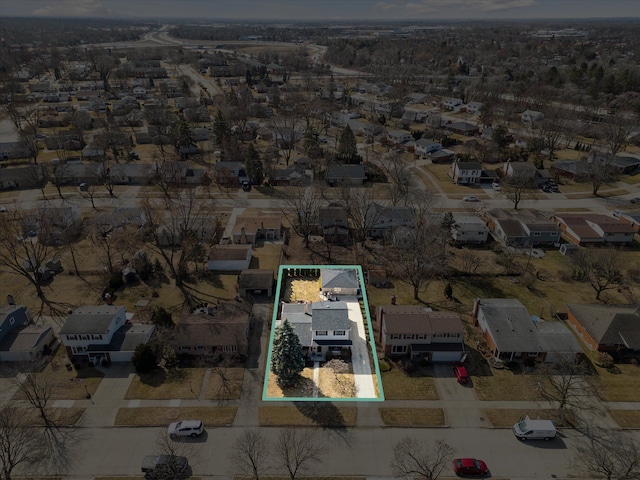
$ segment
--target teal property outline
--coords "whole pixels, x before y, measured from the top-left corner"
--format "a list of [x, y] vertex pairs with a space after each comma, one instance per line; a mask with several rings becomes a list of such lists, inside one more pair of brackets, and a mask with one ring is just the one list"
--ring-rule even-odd
[[[385, 400], [375, 343], [375, 339], [372, 327], [366, 290], [364, 283], [364, 277], [361, 265], [280, 265], [278, 273], [278, 277], [272, 317], [271, 330], [266, 364], [262, 397], [262, 401], [299, 402], [380, 402]], [[284, 269], [353, 269], [357, 270], [362, 294], [362, 300], [366, 316], [369, 339], [370, 346], [372, 350], [372, 357], [378, 384], [379, 397], [365, 398], [301, 397], [271, 397], [267, 396], [268, 385], [272, 353], [272, 348], [279, 305]]]

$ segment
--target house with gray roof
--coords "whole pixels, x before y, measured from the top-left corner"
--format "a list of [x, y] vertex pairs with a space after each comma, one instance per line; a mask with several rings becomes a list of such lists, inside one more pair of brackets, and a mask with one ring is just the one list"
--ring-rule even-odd
[[468, 162], [456, 161], [451, 164], [450, 170], [448, 174], [454, 184], [474, 184], [479, 182], [483, 172], [482, 165], [478, 162]]
[[327, 170], [326, 175], [326, 181], [329, 186], [362, 186], [366, 178], [364, 166], [360, 165], [330, 165]]
[[342, 295], [355, 296], [360, 294], [360, 283], [355, 269], [340, 269], [326, 268], [321, 270], [321, 285], [320, 290], [323, 294], [328, 296], [333, 295]]
[[145, 344], [149, 341], [154, 330], [153, 325], [131, 323], [132, 314], [127, 314], [125, 306], [105, 305], [94, 305], [92, 306], [81, 306], [68, 315], [59, 333], [60, 340], [65, 347], [69, 358], [73, 360], [85, 360], [95, 364], [130, 361], [137, 345]]
[[326, 359], [326, 353], [341, 354], [345, 351], [349, 351], [352, 345], [351, 334], [351, 323], [347, 303], [342, 301], [323, 301], [310, 303], [283, 303], [280, 318], [280, 322], [287, 320], [292, 326], [299, 338], [305, 355], [312, 359], [322, 361]]
[[0, 362], [24, 362], [38, 360], [44, 355], [51, 353], [51, 346], [55, 340], [53, 329], [49, 326], [43, 326], [34, 324], [25, 306], [21, 305], [5, 305], [0, 308]]
[[416, 215], [414, 209], [410, 207], [396, 206], [386, 206], [373, 202], [367, 210], [365, 214], [365, 222], [370, 227], [367, 235], [372, 238], [388, 238], [398, 229], [402, 227], [415, 227]]
[[562, 322], [552, 321], [546, 321], [536, 315], [531, 315], [523, 304], [517, 299], [504, 298], [484, 299], [475, 299], [472, 314], [475, 324], [479, 326], [484, 334], [484, 338], [493, 357], [505, 361], [525, 361], [554, 362], [570, 357], [575, 358], [583, 350], [573, 334]]
[[452, 312], [435, 312], [425, 307], [412, 305], [396, 305], [393, 297], [392, 304], [379, 306], [376, 312], [376, 319], [380, 327], [379, 342], [387, 357], [408, 356], [413, 359], [423, 359], [434, 362], [446, 362], [459, 361], [465, 351], [464, 342], [464, 328], [458, 313]]
[[592, 304], [566, 304], [568, 311], [568, 321], [575, 329], [591, 350], [613, 353], [640, 353], [640, 305], [636, 304], [618, 305]]
[[484, 245], [488, 239], [489, 229], [484, 221], [478, 217], [474, 215], [454, 213], [453, 216], [455, 224], [451, 231], [452, 239], [458, 244]]
[[532, 209], [521, 209], [517, 211], [509, 211], [499, 208], [486, 211], [487, 224], [496, 239], [508, 245], [520, 246], [529, 245], [552, 245], [560, 241], [561, 229], [552, 218], [553, 214], [549, 212], [540, 211]]

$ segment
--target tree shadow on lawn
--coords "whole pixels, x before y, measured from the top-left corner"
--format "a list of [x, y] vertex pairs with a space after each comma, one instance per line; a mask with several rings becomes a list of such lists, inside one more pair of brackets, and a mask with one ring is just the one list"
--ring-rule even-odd
[[189, 377], [189, 373], [186, 369], [180, 368], [174, 368], [168, 369], [162, 368], [158, 368], [150, 372], [139, 374], [140, 382], [151, 387], [158, 387], [166, 383], [182, 383]]
[[311, 420], [319, 426], [327, 429], [338, 430], [346, 430], [346, 422], [340, 410], [331, 402], [321, 402], [305, 401], [303, 402], [294, 402], [294, 404], [302, 414]]

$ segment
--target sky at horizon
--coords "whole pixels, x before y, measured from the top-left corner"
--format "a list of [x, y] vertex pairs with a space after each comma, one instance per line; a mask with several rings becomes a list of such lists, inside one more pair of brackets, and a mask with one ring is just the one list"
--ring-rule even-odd
[[193, 19], [230, 20], [234, 19], [276, 21], [355, 21], [359, 20], [388, 21], [464, 20], [469, 19], [488, 20], [610, 18], [640, 18], [640, 0], [1, 0], [0, 5], [0, 18], [13, 17], [56, 17], [132, 19]]

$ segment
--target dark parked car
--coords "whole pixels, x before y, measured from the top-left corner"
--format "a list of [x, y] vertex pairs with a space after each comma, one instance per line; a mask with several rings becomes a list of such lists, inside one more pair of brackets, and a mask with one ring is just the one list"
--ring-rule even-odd
[[487, 475], [489, 471], [487, 466], [485, 462], [481, 460], [473, 458], [458, 458], [453, 460], [453, 467], [456, 474], [460, 476], [482, 476]]

